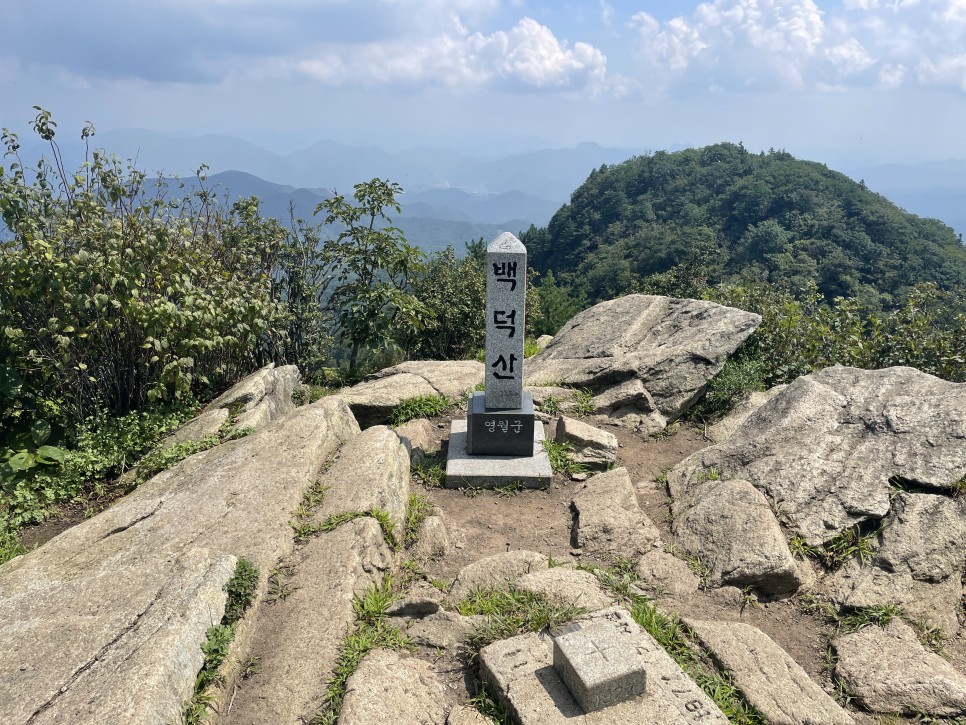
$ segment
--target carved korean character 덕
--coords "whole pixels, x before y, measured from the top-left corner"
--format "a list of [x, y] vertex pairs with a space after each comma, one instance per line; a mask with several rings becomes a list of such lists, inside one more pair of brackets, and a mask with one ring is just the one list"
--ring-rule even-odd
[[[501, 354], [498, 358], [491, 366], [494, 370], [493, 374], [496, 379], [515, 379], [514, 368], [514, 363], [517, 362], [517, 358], [514, 354], [510, 354], [509, 361]], [[497, 370], [502, 371], [497, 373]]]
[[517, 262], [494, 262], [492, 265], [496, 281], [510, 284], [510, 291], [516, 290]]
[[509, 331], [508, 337], [512, 338], [514, 337], [516, 325], [515, 324], [516, 310], [494, 310], [493, 319], [495, 329], [504, 329]]

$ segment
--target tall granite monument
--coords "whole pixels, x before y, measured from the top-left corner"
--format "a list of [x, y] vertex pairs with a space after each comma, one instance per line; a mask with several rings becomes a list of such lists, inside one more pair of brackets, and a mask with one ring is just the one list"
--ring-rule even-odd
[[543, 426], [535, 423], [532, 395], [523, 390], [525, 307], [527, 260], [526, 248], [514, 235], [504, 232], [487, 245], [486, 272], [486, 350], [483, 392], [474, 392], [469, 399], [467, 420], [453, 420], [450, 439], [446, 486], [498, 487], [515, 483], [522, 486], [539, 487], [547, 485], [551, 474], [548, 458], [543, 446]]

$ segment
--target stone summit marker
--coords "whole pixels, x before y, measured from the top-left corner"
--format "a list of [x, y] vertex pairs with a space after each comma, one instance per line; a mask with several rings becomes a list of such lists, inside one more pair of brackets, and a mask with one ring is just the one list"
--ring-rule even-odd
[[452, 421], [446, 476], [446, 487], [494, 488], [514, 484], [534, 488], [548, 486], [552, 473], [544, 445], [543, 425], [535, 423], [532, 395], [523, 390], [525, 303], [527, 264], [526, 247], [511, 233], [502, 233], [487, 245], [486, 272], [486, 350], [483, 392], [474, 392], [468, 400], [468, 419]]

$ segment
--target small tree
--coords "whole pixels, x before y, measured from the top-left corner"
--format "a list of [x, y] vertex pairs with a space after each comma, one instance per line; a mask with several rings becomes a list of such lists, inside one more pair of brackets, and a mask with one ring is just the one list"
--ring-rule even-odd
[[395, 197], [403, 190], [397, 183], [376, 179], [355, 185], [354, 204], [340, 194], [319, 204], [314, 212], [326, 211], [325, 225], [339, 225], [343, 230], [336, 239], [323, 242], [323, 257], [335, 270], [335, 284], [329, 306], [334, 310], [337, 334], [349, 345], [349, 375], [357, 374], [360, 351], [365, 347], [392, 347], [397, 336], [417, 333], [425, 328], [429, 314], [427, 309], [409, 290], [409, 278], [421, 269], [422, 252], [407, 242], [400, 229], [392, 226], [386, 210], [402, 211]]

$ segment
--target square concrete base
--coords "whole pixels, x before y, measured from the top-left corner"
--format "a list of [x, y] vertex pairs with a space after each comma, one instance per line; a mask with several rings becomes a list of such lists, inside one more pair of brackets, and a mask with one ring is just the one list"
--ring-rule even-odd
[[545, 488], [549, 485], [552, 474], [549, 458], [543, 444], [545, 438], [543, 425], [538, 423], [534, 427], [532, 456], [472, 456], [467, 453], [467, 423], [465, 419], [452, 420], [445, 483], [446, 488], [500, 488], [505, 486], [516, 485], [528, 488]]

